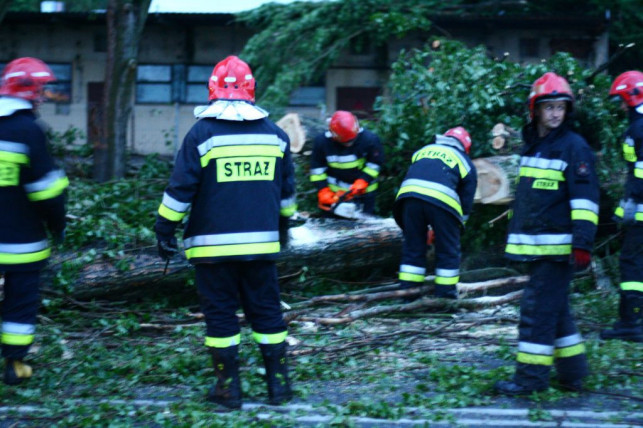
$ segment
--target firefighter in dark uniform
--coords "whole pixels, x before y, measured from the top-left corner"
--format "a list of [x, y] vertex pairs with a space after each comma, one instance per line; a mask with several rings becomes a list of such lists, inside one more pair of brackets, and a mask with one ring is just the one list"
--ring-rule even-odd
[[4, 300], [2, 306], [2, 354], [5, 360], [4, 379], [5, 384], [16, 385], [32, 376], [32, 368], [23, 361], [33, 341], [40, 298], [39, 294], [40, 272], [45, 265], [51, 251], [47, 235], [48, 231], [56, 243], [62, 243], [65, 227], [65, 209], [64, 192], [69, 182], [63, 171], [56, 168], [47, 148], [47, 138], [36, 117], [37, 108], [44, 98], [44, 85], [56, 79], [49, 67], [39, 59], [26, 57], [9, 62], [4, 70], [0, 82], [0, 202], [4, 208], [0, 212], [0, 272], [4, 277]]
[[598, 221], [599, 186], [594, 166], [594, 155], [584, 139], [569, 128], [569, 117], [573, 110], [573, 94], [567, 80], [549, 71], [534, 82], [529, 97], [530, 123], [523, 128], [522, 134], [525, 146], [521, 154], [519, 175], [509, 228], [505, 254], [508, 259], [529, 263], [530, 280], [525, 288], [520, 307], [519, 338], [516, 371], [512, 381], [500, 381], [495, 384], [496, 392], [507, 395], [525, 395], [548, 388], [550, 370], [555, 363], [560, 387], [566, 390], [582, 390], [582, 380], [588, 373], [584, 342], [575, 324], [569, 305], [569, 286], [575, 269], [585, 269], [589, 264]]
[[329, 122], [329, 130], [315, 138], [310, 166], [310, 180], [316, 187], [318, 191], [318, 207], [327, 212], [331, 210], [331, 206], [339, 200], [341, 196], [347, 193], [342, 200], [351, 201], [361, 205], [363, 213], [374, 214], [375, 206], [375, 197], [378, 186], [377, 180], [384, 161], [384, 154], [379, 137], [372, 132], [360, 127], [358, 119], [350, 112], [341, 110], [334, 113]]
[[423, 285], [426, 272], [427, 233], [430, 225], [435, 235], [435, 296], [447, 298], [458, 298], [456, 286], [459, 280], [460, 254], [460, 237], [461, 231], [471, 212], [477, 183], [477, 175], [475, 167], [468, 155], [472, 144], [469, 133], [462, 127], [457, 127], [448, 130], [444, 135], [436, 135], [433, 143], [425, 146], [413, 154], [412, 163], [402, 183], [397, 195], [393, 210], [395, 220], [402, 229], [404, 235], [401, 263], [399, 269], [399, 278], [402, 289]]
[[265, 110], [255, 105], [255, 81], [250, 67], [236, 56], [229, 56], [215, 66], [209, 81], [209, 105], [195, 108], [195, 115], [198, 120], [186, 136], [177, 156], [175, 166], [158, 212], [155, 228], [161, 258], [168, 259], [176, 250], [175, 229], [190, 210], [183, 236], [186, 257], [196, 270], [196, 283], [207, 328], [205, 344], [212, 356], [217, 382], [208, 393], [209, 400], [230, 408], [240, 408], [242, 391], [239, 376], [238, 346], [240, 342], [240, 327], [235, 313], [240, 303], [251, 326], [254, 340], [259, 344], [266, 369], [269, 403], [279, 404], [292, 398], [286, 359], [286, 345], [287, 330], [280, 308], [280, 295], [275, 261], [280, 253], [280, 231], [287, 229], [287, 220], [296, 211], [294, 173], [288, 135], [270, 121]]
[[612, 328], [601, 332], [601, 339], [619, 339], [643, 343], [643, 326], [642, 322], [643, 302], [643, 73], [636, 71], [628, 71], [616, 77], [608, 94], [620, 101], [623, 109], [629, 113], [629, 125], [624, 137], [623, 154], [628, 166], [628, 172], [624, 198], [620, 202], [615, 214], [622, 227], [624, 237], [620, 257], [620, 290], [619, 319]]

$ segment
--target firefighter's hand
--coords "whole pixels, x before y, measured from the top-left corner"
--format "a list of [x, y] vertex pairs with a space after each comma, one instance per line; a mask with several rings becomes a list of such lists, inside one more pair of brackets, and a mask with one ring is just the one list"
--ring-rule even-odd
[[584, 269], [588, 267], [591, 261], [591, 253], [586, 250], [578, 248], [574, 248], [572, 251], [572, 262], [576, 268], [580, 270]]
[[623, 208], [623, 218], [622, 222], [626, 225], [631, 225], [635, 223], [636, 219], [637, 205], [635, 201], [631, 198], [630, 198], [625, 201]]
[[359, 196], [364, 194], [369, 184], [366, 180], [360, 178], [354, 181], [349, 190], [352, 195], [355, 196]]
[[178, 247], [176, 238], [173, 236], [171, 237], [161, 238], [157, 238], [157, 243], [158, 251], [160, 258], [165, 261], [169, 260], [178, 253]]
[[289, 238], [289, 232], [290, 221], [289, 217], [279, 216], [279, 241], [281, 246], [283, 247], [287, 246]]
[[339, 199], [339, 196], [328, 187], [324, 187], [318, 191], [318, 207], [324, 210], [329, 211], [332, 204], [336, 203]]

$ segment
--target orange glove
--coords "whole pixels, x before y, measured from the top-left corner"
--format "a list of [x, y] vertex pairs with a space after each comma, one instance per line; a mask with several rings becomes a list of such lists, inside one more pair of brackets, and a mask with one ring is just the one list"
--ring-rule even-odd
[[355, 196], [359, 196], [364, 194], [369, 184], [366, 180], [360, 178], [360, 179], [355, 180], [349, 190], [352, 195]]
[[330, 206], [336, 202], [340, 198], [328, 187], [324, 187], [318, 191], [318, 207], [326, 211], [330, 210]]

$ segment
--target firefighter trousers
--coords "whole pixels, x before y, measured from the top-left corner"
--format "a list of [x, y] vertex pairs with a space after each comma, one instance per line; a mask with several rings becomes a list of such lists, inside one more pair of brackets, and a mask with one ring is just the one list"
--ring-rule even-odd
[[531, 389], [546, 389], [549, 384], [550, 369], [555, 365], [560, 383], [570, 383], [579, 380], [588, 375], [588, 368], [583, 340], [577, 329], [570, 309], [569, 298], [569, 288], [573, 273], [573, 266], [567, 262], [560, 262], [544, 260], [530, 262], [530, 280], [524, 290], [520, 307], [519, 338], [516, 373], [514, 379], [516, 383]]
[[435, 255], [436, 295], [444, 297], [456, 297], [456, 285], [459, 280], [460, 250], [460, 242], [461, 224], [454, 215], [437, 206], [422, 200], [414, 198], [408, 198], [403, 202], [402, 211], [402, 216], [404, 228], [403, 233], [404, 237], [399, 277], [402, 287], [417, 286], [423, 284], [426, 271], [427, 233], [429, 224], [433, 227], [435, 238]]
[[634, 325], [640, 323], [643, 315], [643, 225], [639, 221], [635, 225], [623, 227], [624, 237], [619, 260], [620, 264], [620, 296], [621, 302], [619, 312], [621, 320], [627, 325]]
[[34, 339], [35, 328], [40, 299], [39, 291], [40, 271], [28, 271], [24, 272], [4, 272], [4, 298], [2, 304], [2, 334], [1, 338], [2, 346], [2, 354], [3, 358], [20, 359], [25, 358]]
[[286, 329], [280, 305], [280, 294], [275, 261], [234, 261], [230, 262], [209, 264], [196, 264], [196, 283], [200, 301], [200, 305], [206, 321], [206, 346], [221, 348], [238, 345], [240, 340], [240, 327], [236, 313], [240, 305], [253, 331], [253, 336], [258, 343], [279, 343], [285, 341]]

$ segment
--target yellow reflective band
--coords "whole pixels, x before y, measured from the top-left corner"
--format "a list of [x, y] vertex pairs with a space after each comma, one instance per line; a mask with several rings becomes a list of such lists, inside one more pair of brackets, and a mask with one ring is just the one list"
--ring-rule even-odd
[[412, 282], [423, 283], [425, 279], [424, 275], [410, 273], [404, 272], [400, 272], [398, 276], [399, 280], [404, 281]]
[[158, 212], [160, 216], [167, 219], [168, 220], [172, 221], [177, 222], [181, 220], [185, 217], [186, 213], [184, 212], [178, 212], [173, 210], [169, 208], [163, 204], [162, 203], [159, 207]]
[[376, 170], [371, 168], [366, 167], [361, 171], [363, 172], [374, 178], [377, 178], [379, 175], [379, 171]]
[[256, 343], [263, 344], [279, 344], [285, 341], [287, 336], [287, 330], [279, 333], [270, 334], [266, 334], [260, 333], [253, 331], [252, 335]]
[[559, 181], [565, 181], [565, 179], [562, 171], [553, 170], [547, 169], [542, 169], [530, 167], [521, 167], [519, 176], [523, 177], [527, 177], [539, 179], [545, 179]]
[[378, 189], [379, 184], [377, 182], [370, 184], [367, 188], [365, 192], [365, 193], [369, 193]]
[[293, 204], [286, 207], [284, 207], [280, 208], [280, 215], [284, 217], [289, 217], [295, 214], [296, 210], [297, 210], [298, 206], [297, 204]]
[[555, 349], [554, 354], [555, 358], [567, 358], [583, 354], [585, 353], [585, 347], [584, 343], [580, 343], [569, 347]]
[[29, 164], [29, 158], [26, 154], [9, 152], [4, 151], [0, 151], [0, 161], [4, 161], [17, 164]]
[[549, 366], [553, 365], [554, 357], [550, 355], [542, 355], [530, 354], [522, 352], [518, 352], [517, 357], [517, 361], [521, 363], [536, 365], [542, 365]]
[[450, 168], [454, 168], [457, 164], [461, 178], [465, 178], [468, 173], [467, 168], [459, 157], [455, 154], [454, 149], [442, 146], [432, 144], [418, 151], [413, 155], [412, 162], [414, 163], [419, 160], [424, 158], [441, 160], [444, 163]]
[[588, 221], [595, 225], [599, 224], [598, 223], [598, 215], [592, 211], [586, 210], [571, 210], [571, 217], [572, 221], [581, 220]]
[[205, 341], [205, 346], [209, 347], [218, 348], [225, 348], [238, 345], [240, 342], [241, 338], [240, 334], [236, 334], [236, 335], [228, 337], [222, 338], [212, 337], [206, 336]]
[[0, 161], [0, 187], [15, 186], [19, 185], [19, 179], [20, 169], [19, 165], [13, 163]]
[[243, 145], [241, 146], [228, 146], [214, 147], [201, 157], [201, 166], [206, 167], [211, 159], [215, 159], [229, 157], [248, 157], [259, 156], [283, 158], [284, 154], [278, 146], [258, 145]]
[[310, 180], [311, 182], [322, 181], [327, 179], [327, 175], [325, 172], [324, 174], [312, 175], [310, 176]]
[[48, 189], [28, 194], [28, 199], [32, 201], [39, 201], [53, 198], [59, 196], [69, 185], [69, 181], [67, 177], [63, 177], [56, 180]]
[[362, 158], [355, 161], [347, 162], [343, 163], [335, 162], [329, 162], [328, 166], [337, 169], [351, 169], [355, 168], [360, 169], [365, 165], [365, 159]]
[[276, 157], [258, 157], [229, 157], [216, 159], [217, 171], [217, 182], [257, 181], [273, 181], [275, 174]]
[[435, 280], [435, 284], [442, 285], [456, 285], [459, 281], [459, 276], [453, 277], [445, 277], [437, 276], [436, 274]]
[[558, 185], [559, 181], [544, 179], [538, 179], [533, 182], [532, 187], [532, 188], [536, 189], [545, 190], [558, 190], [559, 186]]
[[637, 159], [634, 146], [631, 146], [625, 143], [622, 146], [624, 159], [629, 162], [636, 162], [636, 158]]
[[187, 249], [185, 252], [188, 259], [195, 258], [219, 257], [245, 255], [266, 254], [278, 253], [280, 250], [279, 242], [268, 242], [266, 243], [241, 244], [195, 247]]
[[[621, 207], [617, 207], [615, 210], [615, 216], [621, 218], [623, 218], [624, 213], [624, 209]], [[635, 220], [638, 221], [642, 221], [643, 223], [643, 213], [638, 213], [638, 211], [635, 215]]]
[[50, 256], [51, 250], [48, 248], [37, 252], [20, 254], [10, 253], [0, 253], [0, 264], [9, 264], [7, 265], [30, 263], [41, 261], [46, 259]]
[[424, 187], [413, 185], [409, 186], [405, 186], [401, 188], [397, 195], [398, 198], [402, 194], [412, 192], [418, 193], [427, 196], [434, 198], [443, 202], [452, 208], [462, 217], [462, 210], [460, 204], [454, 199], [436, 190], [430, 189]]
[[525, 244], [521, 245], [515, 244], [507, 244], [505, 251], [510, 254], [523, 255], [570, 255], [572, 247], [571, 244], [559, 245], [542, 245], [538, 246]]
[[333, 192], [341, 191], [345, 191], [346, 192], [350, 189], [346, 188], [344, 188], [334, 184], [329, 183], [328, 186]]
[[11, 345], [29, 345], [33, 343], [34, 339], [34, 335], [30, 335], [10, 333], [3, 332], [1, 340], [2, 344]]
[[639, 168], [635, 168], [634, 171], [634, 176], [637, 178], [642, 178], [643, 180], [643, 169]]
[[629, 281], [628, 282], [624, 282], [620, 283], [620, 289], [624, 291], [636, 291], [643, 292], [643, 282]]

